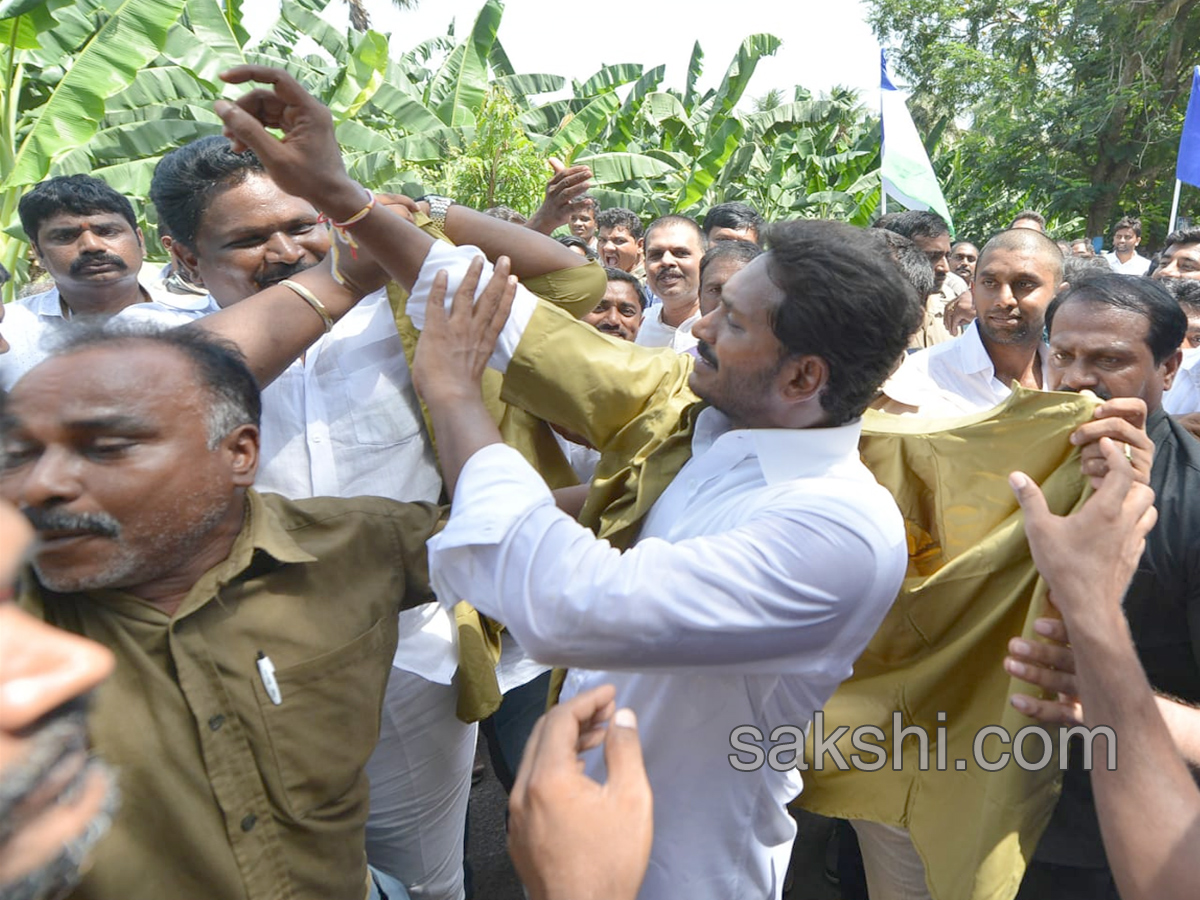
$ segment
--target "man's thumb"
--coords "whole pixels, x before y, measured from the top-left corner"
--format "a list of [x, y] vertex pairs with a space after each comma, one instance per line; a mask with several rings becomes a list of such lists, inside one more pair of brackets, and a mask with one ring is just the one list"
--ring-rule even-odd
[[551, 156], [548, 161], [555, 174], [559, 174], [566, 170], [566, 166], [562, 161]]
[[1035, 481], [1023, 472], [1015, 471], [1009, 475], [1009, 483], [1016, 497], [1026, 516], [1027, 523], [1041, 521], [1048, 513], [1048, 509], [1044, 495]]
[[604, 747], [605, 758], [609, 785], [618, 790], [636, 788], [646, 783], [646, 773], [635, 714], [631, 709], [623, 708], [616, 712], [608, 727]]

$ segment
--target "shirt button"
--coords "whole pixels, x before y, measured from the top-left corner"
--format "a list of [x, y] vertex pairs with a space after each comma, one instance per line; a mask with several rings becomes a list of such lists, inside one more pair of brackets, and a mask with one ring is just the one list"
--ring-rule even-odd
[[218, 714], [213, 716], [208, 720], [208, 724], [211, 730], [215, 732], [221, 728], [225, 720], [225, 716]]
[[241, 821], [241, 827], [244, 832], [250, 832], [254, 827], [257, 820], [255, 814], [248, 814]]

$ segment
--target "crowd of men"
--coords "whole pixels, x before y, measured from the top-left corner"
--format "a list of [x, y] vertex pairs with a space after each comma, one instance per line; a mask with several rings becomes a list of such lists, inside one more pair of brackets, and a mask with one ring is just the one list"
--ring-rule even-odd
[[[598, 207], [586, 168], [553, 162], [544, 204], [528, 218], [503, 207], [479, 213], [442, 196], [373, 195], [346, 176], [327, 111], [283, 71], [246, 66], [223, 77], [270, 84], [217, 107], [226, 132], [176, 148], [157, 164], [150, 193], [170, 264], [151, 267], [131, 203], [92, 176], [51, 177], [21, 199], [20, 222], [52, 287], [1, 307], [0, 522], [4, 532], [0, 608], [0, 897], [463, 899], [464, 829], [477, 741], [483, 737], [510, 798], [510, 849], [530, 897], [782, 898], [807, 783], [800, 747], [785, 765], [737, 766], [732, 735], [750, 726], [765, 757], [780, 726], [807, 727], [897, 618], [917, 616], [932, 647], [943, 623], [896, 600], [954, 556], [990, 551], [919, 531], [915, 509], [953, 504], [999, 522], [1023, 514], [1029, 545], [997, 578], [1025, 580], [1014, 632], [976, 649], [987, 685], [941, 672], [947, 695], [999, 689], [1027, 724], [1112, 726], [1124, 750], [1117, 770], [1086, 769], [1079, 735], [1048, 802], [1014, 806], [1007, 868], [984, 846], [970, 897], [1183, 898], [1200, 879], [1186, 842], [1200, 829], [1200, 796], [1187, 768], [1200, 764], [1200, 229], [1173, 232], [1152, 260], [1138, 255], [1140, 222], [1123, 217], [1103, 258], [1086, 242], [1056, 244], [1032, 210], [984, 241], [957, 241], [934, 212], [890, 212], [867, 230], [829, 221], [766, 222], [744, 202], [644, 222], [632, 209]], [[916, 816], [838, 799], [837, 853], [864, 872], [870, 898], [947, 898], [943, 847], [932, 853]], [[926, 477], [908, 455], [900, 488], [859, 453], [863, 440], [903, 441], [948, 436], [944, 471]], [[981, 422], [997, 422], [1007, 444], [982, 454], [966, 435]], [[972, 500], [972, 482], [1008, 478], [1015, 498]], [[955, 589], [986, 619], [986, 586]], [[30, 525], [37, 541], [15, 575]]]

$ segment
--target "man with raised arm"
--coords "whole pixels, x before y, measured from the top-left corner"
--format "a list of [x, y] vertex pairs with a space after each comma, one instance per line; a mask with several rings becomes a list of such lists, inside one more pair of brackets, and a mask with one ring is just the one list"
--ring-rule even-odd
[[[415, 284], [407, 309], [423, 332], [415, 375], [434, 419], [445, 478], [454, 491], [455, 514], [432, 553], [443, 601], [470, 596], [504, 621], [536, 658], [572, 667], [562, 694], [570, 697], [600, 682], [616, 682], [618, 703], [637, 711], [659, 812], [643, 898], [780, 896], [794, 828], [784, 806], [800, 789], [799, 772], [785, 766], [740, 772], [730, 763], [730, 734], [745, 725], [768, 735], [780, 725], [803, 726], [844, 677], [896, 594], [906, 566], [906, 541], [895, 504], [857, 460], [858, 419], [919, 321], [918, 299], [896, 269], [859, 230], [833, 222], [790, 222], [767, 239], [773, 248], [728, 280], [719, 307], [696, 324], [700, 361], [617, 343], [537, 302], [514, 282], [507, 285], [512, 315], [486, 291], [477, 311], [470, 302], [483, 266], [469, 250], [438, 247], [408, 223], [377, 207], [359, 220], [354, 236], [400, 281]], [[229, 134], [255, 150], [278, 181], [338, 220], [356, 214], [365, 196], [343, 170], [327, 111], [284, 72], [243, 66], [225, 75], [230, 81], [266, 80], [275, 86], [217, 106]], [[500, 438], [482, 404], [478, 378], [486, 362], [506, 372], [505, 398], [574, 431], [607, 453], [582, 516], [598, 528], [602, 540], [559, 511], [539, 478]], [[268, 135], [262, 124], [284, 128], [283, 141]], [[456, 297], [449, 317], [440, 304], [448, 292]], [[588, 773], [602, 772], [600, 759], [588, 759]]]

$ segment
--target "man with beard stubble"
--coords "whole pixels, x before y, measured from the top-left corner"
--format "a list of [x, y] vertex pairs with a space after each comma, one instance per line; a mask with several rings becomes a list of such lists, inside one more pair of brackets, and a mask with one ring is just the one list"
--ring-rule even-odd
[[1010, 396], [1013, 381], [1030, 388], [1044, 388], [1045, 348], [1042, 338], [1044, 311], [1062, 286], [1062, 254], [1052, 241], [1033, 229], [1013, 229], [996, 236], [985, 245], [978, 261], [973, 291], [976, 318], [956, 340], [911, 354], [883, 386], [885, 402], [879, 407], [888, 412], [951, 417], [992, 408]]

